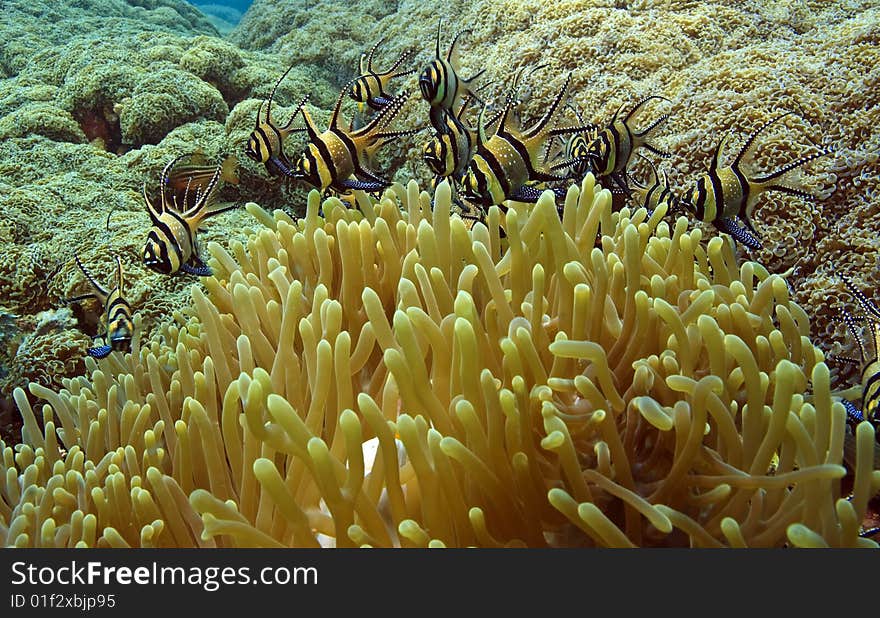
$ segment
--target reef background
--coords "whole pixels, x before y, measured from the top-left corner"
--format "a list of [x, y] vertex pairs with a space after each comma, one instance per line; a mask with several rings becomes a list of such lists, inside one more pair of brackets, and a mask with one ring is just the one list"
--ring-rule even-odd
[[[784, 108], [801, 116], [759, 138], [751, 168], [766, 171], [821, 145], [834, 145], [836, 154], [811, 166], [805, 186], [826, 198], [813, 204], [775, 194], [762, 197], [754, 217], [766, 247], [752, 256], [776, 273], [792, 268], [794, 296], [812, 318], [812, 335], [822, 350], [851, 353], [852, 345], [832, 317], [851, 300], [833, 273], [844, 271], [870, 296], [878, 287], [880, 103], [876, 94], [880, 73], [880, 8], [870, 1], [812, 2], [638, 2], [436, 1], [366, 2], [257, 0], [227, 37], [190, 4], [175, 0], [87, 0], [76, 2], [6, 0], [0, 22], [0, 174], [0, 340], [0, 425], [5, 439], [15, 435], [19, 421], [8, 394], [29, 379], [51, 387], [83, 370], [82, 359], [98, 315], [65, 308], [61, 299], [83, 291], [83, 280], [72, 258], [76, 251], [101, 282], [112, 275], [113, 250], [122, 252], [132, 302], [142, 316], [149, 337], [177, 311], [188, 311], [191, 279], [159, 277], [140, 266], [140, 252], [148, 224], [139, 193], [144, 182], [154, 186], [163, 165], [173, 156], [198, 147], [211, 159], [233, 153], [241, 159], [240, 185], [226, 188], [224, 198], [292, 211], [305, 205], [303, 188], [268, 183], [264, 171], [243, 156], [243, 146], [260, 104], [286, 66], [296, 65], [279, 89], [272, 115], [282, 119], [306, 92], [321, 123], [342, 85], [354, 75], [360, 53], [385, 36], [376, 62], [383, 68], [407, 48], [420, 50], [413, 63], [422, 67], [433, 54], [438, 16], [444, 20], [441, 50], [445, 52], [456, 30], [470, 28], [459, 44], [461, 72], [466, 77], [485, 67], [489, 98], [501, 94], [518, 68], [548, 63], [522, 89], [523, 119], [535, 118], [572, 71], [571, 101], [589, 120], [604, 123], [619, 105], [627, 107], [643, 96], [661, 93], [673, 102], [649, 107], [642, 117], [645, 124], [661, 113], [672, 113], [655, 142], [674, 155], [660, 166], [680, 191], [705, 168], [719, 139], [730, 130], [727, 162], [747, 133]], [[396, 178], [427, 180], [419, 137], [388, 148], [378, 169], [398, 168]], [[241, 209], [214, 219], [199, 236], [202, 243], [243, 239], [255, 224]], [[426, 111], [413, 77], [394, 86], [415, 93], [396, 123], [402, 127], [426, 124]], [[849, 386], [853, 373], [840, 373], [837, 386]], [[112, 208], [110, 233], [103, 224]]]

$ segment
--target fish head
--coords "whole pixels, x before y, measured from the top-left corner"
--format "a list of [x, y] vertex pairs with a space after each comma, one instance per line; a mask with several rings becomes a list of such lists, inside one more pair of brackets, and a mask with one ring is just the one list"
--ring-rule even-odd
[[421, 74], [418, 81], [420, 91], [424, 99], [432, 104], [438, 98], [439, 82], [439, 72], [435, 61], [428, 66]]
[[112, 321], [108, 327], [108, 335], [109, 343], [112, 349], [118, 351], [129, 351], [131, 348], [131, 344], [134, 328], [132, 320], [127, 316], [120, 316]]
[[265, 147], [265, 141], [263, 136], [267, 134], [263, 131], [263, 127], [259, 127], [250, 133], [245, 150], [246, 155], [251, 159], [259, 163], [266, 163], [270, 157], [269, 149]]

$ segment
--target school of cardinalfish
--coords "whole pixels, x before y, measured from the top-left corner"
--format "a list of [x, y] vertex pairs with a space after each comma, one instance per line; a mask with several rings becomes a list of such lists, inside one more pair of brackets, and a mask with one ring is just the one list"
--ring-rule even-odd
[[[721, 156], [729, 135], [719, 141], [707, 170], [680, 196], [649, 160], [652, 177], [643, 184], [627, 172], [634, 155], [643, 149], [664, 158], [671, 156], [649, 141], [668, 115], [662, 115], [638, 130], [635, 123], [649, 101], [669, 101], [656, 94], [637, 101], [625, 112], [622, 104], [604, 126], [584, 122], [580, 112], [572, 107], [577, 121], [568, 125], [556, 125], [572, 79], [570, 73], [540, 118], [526, 129], [513, 119], [522, 80], [544, 66], [517, 72], [499, 109], [486, 118], [490, 106], [480, 96], [477, 82], [483, 71], [465, 79], [458, 74], [455, 46], [465, 30], [455, 35], [445, 55], [441, 53], [441, 22], [439, 23], [433, 60], [418, 75], [419, 92], [430, 107], [428, 117], [433, 136], [423, 145], [423, 159], [437, 181], [448, 180], [455, 191], [455, 199], [473, 225], [494, 205], [505, 211], [504, 201], [535, 202], [545, 189], [563, 199], [567, 186], [591, 172], [601, 184], [651, 212], [662, 202], [672, 211], [686, 212], [711, 225], [751, 250], [762, 246], [751, 216], [760, 194], [771, 190], [813, 200], [813, 196], [785, 179], [790, 172], [833, 151], [826, 148], [795, 160], [764, 176], [749, 176], [740, 166], [762, 132], [792, 113], [785, 111], [751, 132], [729, 165], [722, 165]], [[270, 112], [276, 91], [290, 68], [277, 81], [263, 109], [262, 103], [245, 148], [246, 156], [264, 165], [270, 177], [301, 181], [326, 193], [349, 199], [353, 191], [380, 192], [392, 183], [371, 168], [374, 155], [384, 144], [420, 133], [424, 128], [393, 130], [389, 127], [410, 97], [409, 93], [392, 94], [391, 82], [417, 72], [403, 67], [415, 54], [405, 51], [386, 71], [377, 71], [373, 61], [382, 39], [360, 58], [359, 75], [340, 90], [326, 130], [319, 130], [305, 106], [309, 96], [303, 98], [286, 124], [275, 123]], [[143, 264], [160, 274], [212, 275], [209, 267], [198, 255], [196, 235], [204, 220], [235, 206], [216, 204], [217, 191], [222, 182], [237, 183], [234, 156], [215, 166], [208, 165], [199, 154], [186, 154], [169, 161], [161, 174], [158, 199], [151, 199], [145, 183], [142, 194], [152, 224], [143, 251]], [[847, 278], [843, 279], [864, 314], [857, 318], [846, 312], [842, 317], [859, 347], [859, 359], [836, 359], [858, 365], [862, 372], [862, 407], [845, 401], [850, 421], [880, 421], [877, 409], [880, 398], [880, 312]], [[133, 329], [130, 305], [124, 299], [122, 264], [117, 257], [116, 287], [107, 292], [76, 258], [93, 291], [68, 300], [95, 298], [104, 306], [105, 344], [87, 350], [92, 357], [103, 358], [113, 351], [129, 351]], [[308, 142], [295, 161], [288, 158], [284, 144], [292, 133], [305, 133]], [[359, 121], [346, 126], [340, 110], [346, 97], [357, 102]], [[870, 327], [869, 347], [858, 330], [860, 320]], [[469, 108], [479, 106], [474, 124], [467, 119]], [[299, 115], [304, 124], [293, 126]]]

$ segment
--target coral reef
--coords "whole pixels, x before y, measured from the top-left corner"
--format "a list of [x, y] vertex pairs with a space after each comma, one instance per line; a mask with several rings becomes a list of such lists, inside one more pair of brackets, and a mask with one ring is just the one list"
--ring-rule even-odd
[[87, 376], [66, 380], [60, 392], [31, 384], [30, 391], [44, 400], [39, 421], [22, 390], [15, 392], [25, 420], [21, 450], [4, 449], [0, 491], [0, 543], [19, 546], [573, 546], [875, 546], [857, 535], [870, 496], [880, 488], [880, 471], [873, 470], [874, 429], [867, 421], [858, 427], [853, 499], [841, 497], [846, 411], [830, 397], [829, 371], [808, 336], [809, 318], [790, 298], [785, 280], [751, 261], [738, 265], [728, 243], [716, 237], [703, 246], [701, 230], [688, 231], [686, 218], [667, 225], [662, 205], [649, 220], [645, 210], [612, 212], [610, 194], [588, 176], [580, 188], [570, 188], [561, 218], [549, 191], [534, 206], [514, 203], [504, 219], [494, 206], [487, 223], [470, 230], [451, 211], [450, 188], [443, 182], [433, 198], [412, 184], [392, 187], [377, 204], [364, 197], [353, 211], [336, 199], [311, 194], [305, 219], [247, 206], [264, 225], [243, 244], [210, 245], [215, 276], [192, 288], [194, 310], [157, 340], [89, 365]]
[[[114, 253], [120, 253], [130, 277], [130, 298], [142, 316], [147, 335], [187, 303], [190, 280], [161, 278], [140, 267], [140, 254], [149, 224], [140, 191], [145, 182], [154, 189], [166, 161], [184, 152], [200, 149], [210, 161], [227, 154], [241, 154], [244, 137], [252, 127], [259, 98], [267, 97], [278, 75], [286, 68], [278, 57], [241, 50], [216, 36], [216, 32], [192, 6], [182, 1], [128, 3], [121, 0], [90, 0], [76, 3], [12, 0], [4, 3], [0, 23], [4, 44], [0, 49], [0, 207], [5, 215], [0, 227], [0, 278], [4, 289], [3, 310], [21, 317], [21, 328], [32, 328], [37, 312], [60, 308], [82, 279], [71, 259], [75, 251], [97, 275], [112, 272]], [[220, 201], [258, 200], [272, 209], [305, 194], [268, 182], [264, 170], [241, 157], [240, 185], [225, 189]], [[304, 90], [312, 91], [314, 104], [329, 108], [337, 90], [311, 68], [295, 69], [279, 90], [277, 113], [288, 111], [283, 105]], [[232, 212], [206, 230], [205, 239], [245, 238], [248, 217]], [[80, 319], [60, 339], [82, 340]], [[0, 384], [0, 399], [10, 396], [12, 387], [26, 385], [22, 382]], [[58, 366], [37, 368], [28, 375], [48, 377]], [[111, 209], [111, 232], [100, 232]], [[69, 367], [43, 385], [49, 386], [71, 371]]]

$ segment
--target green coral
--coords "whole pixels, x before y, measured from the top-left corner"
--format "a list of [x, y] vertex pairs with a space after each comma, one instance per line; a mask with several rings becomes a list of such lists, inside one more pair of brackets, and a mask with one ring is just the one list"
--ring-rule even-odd
[[223, 121], [228, 113], [228, 107], [219, 91], [209, 84], [177, 70], [163, 68], [151, 73], [134, 88], [130, 96], [120, 101], [118, 109], [122, 139], [124, 143], [138, 146], [149, 143], [159, 143], [173, 128], [201, 119]]
[[30, 134], [42, 135], [56, 141], [79, 143], [86, 141], [86, 136], [78, 123], [68, 111], [48, 103], [38, 102], [33, 102], [25, 105], [14, 112], [0, 118], [0, 139], [7, 139], [15, 137], [24, 137]]

